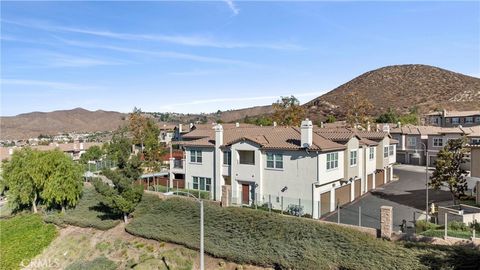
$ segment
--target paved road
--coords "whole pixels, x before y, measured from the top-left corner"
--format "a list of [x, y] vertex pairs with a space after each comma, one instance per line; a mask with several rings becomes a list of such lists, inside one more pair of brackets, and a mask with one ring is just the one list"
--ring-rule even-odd
[[[365, 195], [356, 201], [340, 209], [340, 222], [348, 224], [358, 225], [359, 221], [359, 207], [361, 207], [361, 225], [367, 227], [380, 228], [380, 206], [393, 206], [393, 221], [395, 230], [399, 230], [403, 219], [407, 220], [407, 225], [412, 226], [414, 211], [418, 218], [419, 212], [425, 211], [425, 198], [426, 194], [425, 189], [425, 167], [406, 165], [398, 165], [394, 167], [394, 174], [398, 176], [400, 180], [392, 182], [373, 191]], [[438, 191], [429, 189], [429, 202], [442, 205], [447, 205], [452, 203], [452, 199], [450, 192], [441, 190]], [[338, 218], [338, 213], [336, 212], [325, 218], [326, 220], [336, 222]]]

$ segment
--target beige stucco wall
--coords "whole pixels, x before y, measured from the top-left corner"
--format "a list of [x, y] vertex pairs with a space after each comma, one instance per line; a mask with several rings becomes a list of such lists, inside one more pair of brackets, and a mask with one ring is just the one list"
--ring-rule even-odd
[[476, 147], [471, 149], [471, 176], [474, 177], [480, 177], [480, 148]]

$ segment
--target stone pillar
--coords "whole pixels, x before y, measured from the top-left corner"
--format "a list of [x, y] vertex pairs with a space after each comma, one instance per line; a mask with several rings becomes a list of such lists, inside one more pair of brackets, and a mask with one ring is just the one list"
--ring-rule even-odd
[[476, 204], [479, 205], [480, 205], [480, 181], [477, 181], [476, 184]]
[[173, 188], [174, 172], [173, 174], [174, 164], [175, 159], [172, 157], [170, 157], [169, 160], [169, 177], [168, 186], [169, 188]]
[[228, 207], [230, 206], [231, 198], [231, 186], [229, 185], [224, 185], [222, 186], [222, 190], [221, 203], [222, 207]]
[[382, 238], [390, 239], [392, 234], [393, 228], [393, 208], [390, 206], [381, 206], [381, 212], [380, 223], [381, 221], [380, 228], [380, 234]]

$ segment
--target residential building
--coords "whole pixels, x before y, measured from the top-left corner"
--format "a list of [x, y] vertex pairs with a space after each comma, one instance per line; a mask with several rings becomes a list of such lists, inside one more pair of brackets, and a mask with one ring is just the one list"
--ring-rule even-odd
[[[91, 142], [76, 142], [72, 143], [52, 143], [48, 145], [44, 145], [28, 146], [35, 149], [42, 151], [46, 151], [51, 150], [58, 149], [62, 151], [68, 155], [74, 160], [79, 160], [81, 155], [89, 148], [96, 145], [98, 146], [102, 146], [102, 143]], [[13, 146], [15, 147], [0, 147], [0, 160], [9, 159], [13, 153], [17, 149], [21, 149], [22, 147]]]
[[263, 127], [248, 125], [215, 125], [207, 129], [197, 128], [182, 136], [184, 140], [178, 143], [185, 152], [183, 160], [171, 162], [170, 173], [171, 180], [183, 174], [187, 188], [210, 191], [212, 200], [222, 201], [222, 187], [226, 186], [231, 189], [231, 202], [235, 204], [270, 204], [273, 208], [282, 209], [298, 205], [302, 207], [305, 214], [310, 214], [315, 218], [334, 210], [339, 205], [349, 203], [369, 190], [384, 184], [392, 179], [392, 166], [395, 161], [396, 141], [392, 139], [388, 133], [350, 130], [345, 128], [333, 129], [315, 128], [309, 120], [304, 120], [300, 128], [279, 126]]
[[175, 130], [176, 126], [171, 124], [160, 124], [159, 127], [160, 132], [159, 135], [159, 142], [166, 144], [168, 144], [174, 139], [175, 135]]
[[480, 111], [453, 111], [441, 110], [443, 111], [433, 112], [425, 115], [425, 124], [427, 125], [445, 127], [453, 127], [462, 126], [466, 127], [471, 126], [480, 125]]

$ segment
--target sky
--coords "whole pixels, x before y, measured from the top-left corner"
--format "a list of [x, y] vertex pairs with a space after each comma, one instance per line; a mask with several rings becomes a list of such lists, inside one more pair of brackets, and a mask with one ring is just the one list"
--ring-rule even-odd
[[480, 1], [462, 2], [385, 2], [330, 2], [320, 1], [302, 2], [192, 1], [172, 2], [156, 1], [142, 2], [108, 1], [85, 2], [57, 1], [10, 2], [1, 1], [1, 104], [0, 115], [5, 116], [34, 111], [48, 111], [81, 107], [91, 110], [99, 109], [129, 112], [136, 106], [144, 111], [193, 113], [210, 112], [270, 104], [281, 96], [294, 95], [303, 103], [329, 91], [363, 73], [384, 66], [402, 64], [423, 64], [436, 66], [480, 78]]

